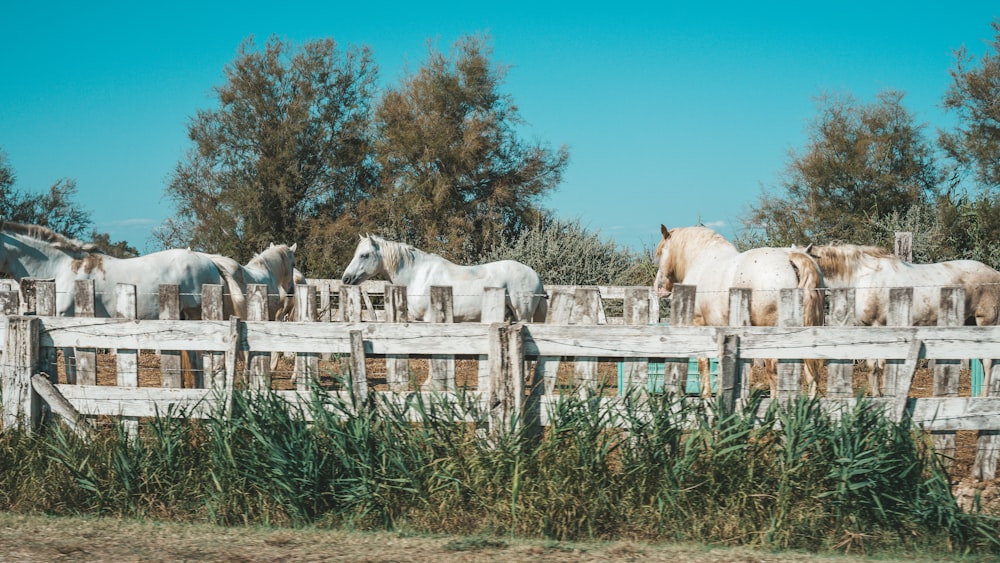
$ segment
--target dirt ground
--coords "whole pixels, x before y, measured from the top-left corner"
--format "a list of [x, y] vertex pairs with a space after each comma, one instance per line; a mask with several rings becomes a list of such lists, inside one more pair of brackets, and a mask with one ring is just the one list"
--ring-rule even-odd
[[[774, 553], [746, 548], [711, 547], [689, 544], [658, 544], [628, 541], [608, 542], [561, 542], [446, 536], [409, 535], [404, 533], [335, 531], [308, 529], [302, 530], [226, 527], [165, 522], [129, 521], [115, 519], [61, 518], [0, 513], [0, 561], [117, 561], [309, 562], [314, 561], [463, 563], [536, 561], [560, 563], [565, 562], [630, 561], [711, 563], [732, 562], [844, 562], [864, 559], [789, 552]], [[921, 558], [889, 559], [880, 556], [877, 561], [888, 562], [895, 561], [920, 562]]]

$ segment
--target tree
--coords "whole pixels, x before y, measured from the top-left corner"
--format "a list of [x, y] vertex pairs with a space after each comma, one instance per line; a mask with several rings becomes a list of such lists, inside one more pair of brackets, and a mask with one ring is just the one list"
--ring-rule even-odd
[[893, 213], [905, 214], [913, 205], [926, 205], [938, 195], [940, 180], [931, 145], [923, 135], [924, 126], [916, 123], [913, 116], [902, 104], [903, 93], [888, 91], [879, 94], [875, 103], [861, 106], [851, 97], [820, 96], [817, 101], [819, 113], [810, 126], [807, 150], [801, 154], [790, 153], [791, 159], [782, 181], [783, 195], [762, 194], [757, 205], [751, 207], [743, 223], [751, 230], [745, 237], [752, 238], [755, 243], [779, 246], [795, 243], [844, 241], [858, 243], [883, 243], [873, 240], [872, 222]]
[[0, 220], [44, 226], [69, 237], [80, 238], [91, 224], [90, 213], [82, 208], [74, 201], [77, 191], [75, 180], [70, 179], [59, 180], [49, 188], [48, 192], [34, 193], [19, 190], [16, 186], [16, 174], [5, 152], [0, 149]]
[[405, 77], [399, 87], [387, 89], [376, 110], [376, 157], [380, 171], [379, 191], [358, 209], [361, 224], [458, 261], [475, 261], [492, 246], [537, 223], [541, 219], [540, 198], [558, 185], [568, 162], [568, 151], [564, 146], [556, 150], [520, 139], [518, 133], [523, 121], [511, 96], [500, 90], [507, 70], [491, 62], [492, 50], [485, 36], [466, 36], [455, 43], [449, 57], [431, 47], [428, 59], [416, 73]]
[[965, 47], [956, 51], [956, 66], [951, 72], [953, 82], [943, 100], [943, 108], [956, 114], [959, 122], [953, 131], [939, 131], [939, 143], [949, 156], [955, 160], [960, 171], [971, 173], [975, 181], [983, 188], [991, 189], [1000, 187], [1000, 99], [1000, 19], [991, 24], [996, 36], [976, 67], [974, 59]]
[[301, 246], [296, 265], [304, 271], [322, 260], [324, 224], [353, 208], [370, 191], [374, 178], [370, 150], [371, 98], [378, 71], [367, 48], [350, 48], [342, 52], [332, 39], [307, 42], [298, 49], [272, 37], [262, 51], [255, 50], [252, 36], [241, 45], [236, 60], [225, 68], [226, 83], [215, 88], [219, 107], [198, 112], [187, 129], [194, 146], [173, 173], [166, 194], [177, 206], [177, 214], [154, 233], [164, 246], [188, 246], [230, 256], [243, 263], [272, 242], [290, 243], [311, 238], [314, 244]]

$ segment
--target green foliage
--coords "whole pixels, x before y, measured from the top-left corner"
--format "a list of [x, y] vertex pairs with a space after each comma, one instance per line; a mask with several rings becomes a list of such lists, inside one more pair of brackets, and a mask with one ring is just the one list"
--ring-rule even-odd
[[[378, 70], [366, 48], [351, 48], [341, 51], [332, 39], [310, 41], [297, 48], [272, 37], [262, 51], [256, 51], [252, 37], [241, 46], [238, 56], [225, 70], [227, 82], [215, 89], [219, 107], [198, 112], [187, 130], [194, 145], [172, 175], [166, 193], [177, 206], [177, 214], [154, 234], [167, 247], [189, 246], [233, 257], [243, 263], [271, 243], [290, 243], [315, 238], [330, 220], [350, 210], [371, 189], [372, 171], [370, 156], [371, 101]], [[312, 244], [300, 244], [300, 270], [308, 267], [311, 261], [321, 261], [323, 248], [332, 244], [321, 237]]]
[[491, 49], [485, 37], [467, 37], [458, 41], [448, 56], [431, 48], [428, 59], [415, 74], [404, 77], [399, 85], [376, 92], [377, 69], [368, 48], [339, 49], [331, 39], [308, 42], [299, 48], [272, 37], [260, 52], [249, 39], [226, 70], [226, 83], [216, 88], [218, 108], [200, 111], [188, 128], [194, 146], [172, 175], [167, 191], [178, 212], [154, 234], [164, 246], [189, 246], [245, 261], [272, 242], [300, 242], [296, 267], [314, 277], [338, 277], [350, 260], [359, 233], [377, 233], [459, 261], [471, 260], [504, 236], [514, 236], [539, 217], [538, 201], [559, 183], [568, 160], [568, 151], [525, 142], [517, 136], [523, 122], [511, 97], [501, 90], [505, 71], [490, 61]]
[[578, 220], [569, 221], [556, 219], [548, 219], [535, 226], [524, 230], [512, 238], [505, 238], [479, 259], [483, 262], [510, 259], [525, 263], [541, 274], [544, 283], [559, 285], [651, 285], [656, 269], [649, 257], [651, 253], [636, 255], [627, 250], [619, 249], [615, 243], [602, 240], [597, 232], [588, 232]]
[[506, 70], [491, 61], [492, 49], [485, 36], [466, 36], [457, 41], [448, 56], [431, 47], [428, 58], [416, 73], [404, 77], [400, 86], [386, 89], [376, 110], [377, 133], [374, 156], [381, 172], [379, 194], [365, 201], [360, 209], [362, 221], [384, 233], [390, 232], [416, 246], [461, 262], [469, 262], [505, 237], [512, 237], [538, 220], [540, 199], [558, 185], [569, 159], [566, 147], [555, 150], [519, 139], [519, 129], [524, 123], [511, 96], [501, 91]]
[[1000, 186], [1000, 106], [997, 102], [1000, 97], [1000, 19], [991, 23], [995, 35], [986, 52], [977, 63], [967, 49], [963, 47], [957, 51], [955, 68], [951, 72], [953, 82], [943, 99], [943, 107], [957, 116], [957, 123], [953, 130], [940, 132], [939, 144], [955, 162], [960, 171], [971, 173], [978, 185], [989, 190]]
[[70, 237], [77, 238], [84, 234], [91, 223], [90, 214], [73, 201], [77, 193], [76, 182], [70, 179], [61, 180], [52, 185], [47, 193], [35, 193], [18, 190], [16, 186], [16, 173], [8, 161], [6, 153], [0, 150], [0, 211], [0, 220], [45, 226]]
[[602, 407], [602, 394], [563, 397], [550, 411], [550, 424], [540, 436], [512, 417], [507, 433], [490, 437], [460, 419], [481, 417], [477, 399], [412, 396], [413, 419], [402, 406], [376, 395], [355, 411], [355, 398], [339, 398], [316, 388], [313, 403], [295, 409], [274, 393], [236, 392], [231, 415], [222, 411], [207, 421], [159, 418], [144, 422], [137, 437], [116, 424], [105, 425], [86, 442], [52, 424], [33, 434], [9, 430], [0, 436], [0, 510], [204, 520], [235, 525], [312, 525], [457, 533], [473, 537], [450, 548], [465, 551], [492, 546], [498, 534], [559, 540], [632, 538], [665, 539], [827, 551], [996, 555], [1000, 550], [1000, 527], [996, 518], [961, 511], [952, 496], [946, 471], [918, 428], [884, 419], [879, 407], [862, 399], [833, 418], [820, 409], [818, 401], [802, 398], [761, 411], [755, 399], [741, 412], [725, 415], [708, 404], [688, 402], [684, 396], [624, 394], [613, 411]]
[[770, 246], [813, 243], [824, 244], [834, 241], [855, 242], [864, 235], [871, 221], [892, 213], [905, 213], [910, 207], [932, 200], [937, 193], [940, 180], [930, 143], [924, 137], [923, 128], [902, 104], [903, 93], [888, 91], [880, 94], [876, 103], [862, 105], [849, 96], [823, 96], [817, 99], [819, 114], [810, 125], [808, 146], [802, 154], [793, 154], [782, 181], [782, 195], [763, 194], [744, 220], [745, 226], [761, 233]]

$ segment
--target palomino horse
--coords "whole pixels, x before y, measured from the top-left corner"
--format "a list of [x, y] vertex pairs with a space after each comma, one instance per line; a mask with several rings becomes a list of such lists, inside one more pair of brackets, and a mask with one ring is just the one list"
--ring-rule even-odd
[[[222, 284], [226, 287], [232, 287], [221, 270], [208, 255], [184, 249], [167, 250], [133, 258], [121, 259], [101, 253], [92, 245], [83, 243], [56, 233], [45, 227], [4, 222], [0, 226], [0, 271], [20, 280], [24, 277], [54, 279], [57, 287], [57, 314], [67, 316], [73, 315], [75, 310], [75, 295], [74, 284], [75, 280], [93, 280], [95, 288], [95, 315], [99, 317], [114, 317], [116, 306], [115, 286], [120, 283], [136, 285], [137, 315], [138, 319], [156, 319], [159, 314], [159, 284], [176, 284], [179, 288], [181, 317], [187, 319], [200, 319], [201, 289], [204, 284]], [[231, 299], [225, 302], [231, 308]]]
[[[750, 324], [757, 326], [775, 326], [778, 319], [779, 290], [789, 288], [805, 288], [803, 300], [804, 310], [803, 325], [821, 325], [823, 321], [823, 277], [815, 261], [805, 253], [778, 248], [757, 248], [741, 253], [724, 237], [705, 227], [681, 227], [669, 230], [661, 224], [662, 238], [654, 253], [658, 264], [655, 287], [660, 298], [668, 296], [675, 284], [696, 285], [694, 323], [708, 326], [727, 326], [729, 322], [729, 288], [751, 288]], [[816, 395], [817, 361], [806, 360], [804, 371], [811, 397]], [[702, 368], [702, 396], [709, 396], [711, 392], [709, 373]], [[769, 374], [773, 397], [776, 385], [775, 374]]]
[[[918, 326], [931, 326], [937, 324], [942, 287], [957, 286], [965, 288], [965, 325], [997, 325], [1000, 303], [1000, 272], [980, 262], [972, 260], [957, 260], [928, 264], [910, 264], [879, 247], [843, 244], [839, 245], [811, 245], [804, 250], [816, 259], [830, 288], [855, 288], [856, 318], [859, 324], [870, 326], [886, 326], [890, 288], [913, 288], [912, 323]], [[881, 395], [883, 391], [881, 376], [882, 361], [873, 362], [868, 393]], [[991, 361], [983, 360], [988, 379]]]
[[348, 285], [358, 284], [376, 275], [386, 275], [392, 284], [407, 286], [408, 313], [411, 320], [424, 320], [430, 306], [430, 287], [435, 286], [451, 286], [453, 290], [453, 312], [455, 322], [477, 322], [481, 320], [484, 288], [491, 287], [504, 288], [507, 292], [507, 307], [517, 321], [544, 322], [547, 311], [546, 294], [540, 277], [532, 268], [515, 261], [507, 260], [472, 266], [457, 265], [440, 256], [422, 251], [404, 243], [389, 241], [374, 235], [362, 236], [351, 261], [341, 279]]

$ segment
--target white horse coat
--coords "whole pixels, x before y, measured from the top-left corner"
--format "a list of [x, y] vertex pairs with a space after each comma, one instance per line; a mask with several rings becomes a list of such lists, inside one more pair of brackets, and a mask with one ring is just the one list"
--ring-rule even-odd
[[167, 250], [133, 258], [121, 259], [98, 252], [95, 247], [60, 235], [44, 227], [4, 222], [0, 227], [0, 271], [19, 280], [26, 277], [55, 280], [57, 291], [57, 314], [71, 317], [75, 311], [75, 280], [93, 280], [95, 292], [95, 315], [99, 317], [113, 317], [116, 310], [116, 286], [120, 283], [136, 285], [137, 315], [138, 319], [156, 319], [159, 314], [159, 285], [164, 284], [176, 284], [179, 288], [181, 318], [200, 318], [201, 289], [204, 284], [228, 284], [220, 270], [208, 255], [184, 249]]
[[471, 266], [458, 265], [437, 255], [425, 252], [403, 243], [390, 241], [373, 235], [361, 237], [351, 262], [345, 270], [341, 280], [347, 285], [357, 284], [377, 275], [386, 275], [392, 284], [407, 286], [408, 313], [411, 320], [425, 320], [430, 306], [430, 287], [435, 286], [449, 286], [453, 288], [454, 321], [459, 322], [477, 322], [481, 320], [484, 289], [489, 287], [504, 288], [507, 292], [507, 307], [518, 321], [543, 322], [547, 311], [546, 295], [540, 276], [530, 267], [512, 260], [507, 260]]

